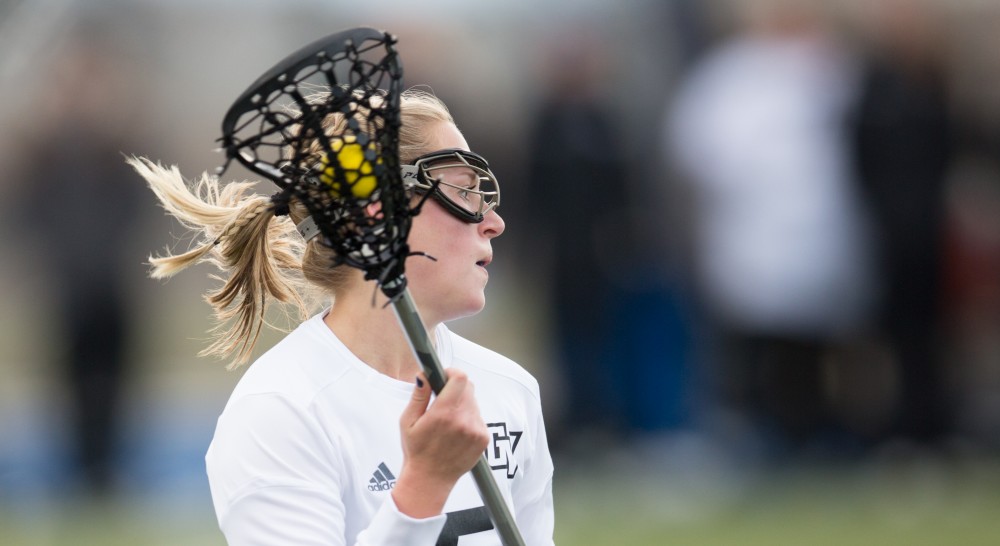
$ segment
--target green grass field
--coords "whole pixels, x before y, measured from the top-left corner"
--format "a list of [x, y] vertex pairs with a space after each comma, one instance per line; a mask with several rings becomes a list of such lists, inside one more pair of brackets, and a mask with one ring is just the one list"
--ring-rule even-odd
[[[800, 468], [736, 479], [736, 485], [723, 479], [663, 475], [648, 480], [631, 473], [573, 470], [556, 481], [557, 545], [758, 545], [765, 546], [797, 545], [906, 545], [1000, 545], [1000, 463], [982, 460], [957, 462], [927, 461], [897, 465], [871, 465]], [[0, 542], [6, 546], [77, 545], [224, 545], [211, 513], [186, 507], [183, 502], [159, 503], [149, 499], [128, 499], [110, 503], [69, 504], [37, 514], [22, 506], [6, 505], [0, 519]]]
[[868, 468], [798, 470], [762, 478], [726, 493], [691, 490], [673, 494], [648, 488], [620, 488], [611, 483], [567, 483], [559, 491], [557, 543], [568, 545], [758, 545], [762, 546], [887, 545], [1000, 545], [1000, 466], [985, 464], [953, 466], [926, 466], [875, 470]]

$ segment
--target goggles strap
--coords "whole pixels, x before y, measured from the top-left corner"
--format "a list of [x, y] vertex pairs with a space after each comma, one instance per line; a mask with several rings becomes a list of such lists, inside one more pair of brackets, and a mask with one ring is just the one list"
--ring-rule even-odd
[[320, 234], [320, 231], [312, 216], [306, 216], [303, 220], [296, 225], [296, 228], [306, 242], [308, 242]]

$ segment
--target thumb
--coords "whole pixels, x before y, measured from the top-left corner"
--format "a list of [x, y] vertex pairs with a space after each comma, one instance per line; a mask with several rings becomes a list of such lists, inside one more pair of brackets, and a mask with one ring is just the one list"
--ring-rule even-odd
[[401, 416], [401, 425], [407, 428], [411, 426], [425, 413], [430, 399], [431, 391], [427, 381], [421, 372], [416, 378], [416, 384], [409, 402]]

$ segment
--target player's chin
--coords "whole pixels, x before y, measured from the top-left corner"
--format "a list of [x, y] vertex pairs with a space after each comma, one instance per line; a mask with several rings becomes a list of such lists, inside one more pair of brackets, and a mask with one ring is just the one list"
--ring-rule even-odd
[[486, 304], [485, 294], [482, 290], [477, 293], [471, 294], [460, 302], [460, 304], [456, 306], [456, 314], [454, 318], [461, 318], [476, 315], [484, 309]]

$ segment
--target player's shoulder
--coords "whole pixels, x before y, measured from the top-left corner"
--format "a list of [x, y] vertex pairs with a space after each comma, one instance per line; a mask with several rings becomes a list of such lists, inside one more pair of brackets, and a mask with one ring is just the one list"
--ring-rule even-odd
[[447, 338], [451, 346], [451, 355], [454, 364], [467, 371], [488, 376], [493, 379], [508, 382], [535, 398], [539, 398], [539, 388], [537, 380], [530, 372], [513, 360], [497, 352], [472, 341], [444, 327], [442, 331]]
[[349, 369], [342, 359], [336, 358], [338, 341], [322, 324], [321, 317], [317, 316], [302, 323], [250, 365], [232, 393], [231, 400], [262, 394], [270, 394], [307, 404], [319, 392], [344, 375]]

